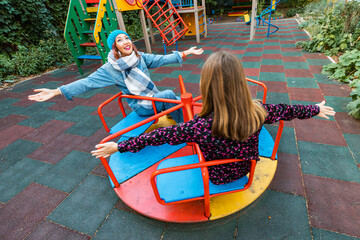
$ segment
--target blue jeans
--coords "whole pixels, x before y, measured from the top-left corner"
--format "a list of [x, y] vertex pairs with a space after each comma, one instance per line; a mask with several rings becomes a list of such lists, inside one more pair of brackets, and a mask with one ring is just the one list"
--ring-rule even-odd
[[[169, 90], [165, 90], [160, 92], [153, 95], [154, 96], [152, 97], [169, 99], [180, 100], [180, 98], [175, 95], [173, 91]], [[170, 108], [176, 105], [176, 104], [162, 102], [158, 102], [156, 101], [155, 103], [157, 111], [161, 112]], [[182, 123], [183, 121], [183, 117], [182, 108], [178, 110], [170, 113], [171, 117], [178, 123]], [[148, 109], [141, 107], [139, 107], [135, 112], [139, 115], [151, 115], [155, 114], [153, 109]]]

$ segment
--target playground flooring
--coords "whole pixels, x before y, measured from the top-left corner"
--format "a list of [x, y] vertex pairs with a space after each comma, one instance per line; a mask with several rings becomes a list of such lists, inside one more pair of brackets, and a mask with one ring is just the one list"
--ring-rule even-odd
[[[0, 91], [0, 239], [164, 239], [345, 239], [360, 239], [360, 121], [349, 116], [346, 107], [351, 89], [346, 85], [321, 74], [322, 66], [331, 62], [324, 54], [307, 52], [295, 47], [295, 42], [308, 39], [307, 33], [297, 28], [297, 22], [291, 18], [274, 21], [280, 28], [277, 33], [266, 39], [266, 27], [258, 27], [255, 39], [249, 42], [249, 27], [242, 23], [218, 24], [208, 25], [208, 38], [202, 38], [200, 44], [194, 44], [194, 37], [179, 41], [179, 51], [195, 45], [205, 50], [203, 55], [187, 57], [181, 67], [175, 64], [151, 70], [152, 78], [159, 89], [172, 89], [179, 95], [178, 78], [179, 73], [184, 77], [187, 90], [195, 95], [199, 94], [198, 86], [201, 69], [205, 60], [213, 51], [226, 50], [235, 54], [242, 60], [246, 76], [266, 83], [268, 90], [268, 103], [311, 104], [324, 100], [337, 111], [336, 117], [326, 120], [318, 118], [303, 121], [297, 120], [286, 122], [279, 150], [277, 171], [271, 184], [264, 194], [247, 208], [220, 220], [193, 224], [176, 224], [157, 221], [138, 214], [122, 203], [111, 188], [107, 175], [99, 160], [91, 156], [90, 151], [107, 135], [97, 115], [97, 105], [119, 91], [115, 86], [82, 94], [73, 101], [66, 101], [61, 95], [44, 103], [28, 102], [27, 97], [35, 88], [55, 88], [82, 78], [74, 65], [45, 74]], [[118, 108], [114, 104], [104, 111], [108, 124], [113, 125], [121, 119]], [[101, 64], [88, 62], [83, 67], [86, 76], [94, 71]], [[157, 45], [153, 47], [153, 51], [160, 54], [164, 51], [161, 41], [157, 38]], [[262, 93], [250, 86], [253, 95], [261, 99]], [[272, 135], [276, 133], [277, 127], [271, 125], [266, 127]], [[138, 48], [144, 51], [144, 43], [136, 42]], [[169, 47], [166, 51], [172, 51], [174, 47]]]

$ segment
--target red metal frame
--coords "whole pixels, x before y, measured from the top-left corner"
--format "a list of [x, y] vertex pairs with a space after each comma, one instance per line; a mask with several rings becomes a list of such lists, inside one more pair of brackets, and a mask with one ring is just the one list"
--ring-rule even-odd
[[[199, 146], [194, 144], [195, 151], [199, 158], [199, 163], [168, 168], [155, 171], [151, 176], [150, 181], [156, 198], [158, 202], [165, 205], [202, 199], [204, 199], [205, 211], [205, 216], [210, 218], [210, 197], [232, 193], [246, 190], [251, 186], [255, 172], [256, 160], [251, 160], [251, 168], [248, 182], [243, 189], [210, 195], [209, 190], [209, 176], [207, 167], [210, 166], [225, 164], [234, 162], [245, 161], [241, 159], [225, 159], [210, 161], [205, 161], [205, 160]], [[165, 203], [165, 201], [160, 198], [156, 185], [156, 176], [160, 174], [190, 169], [201, 168], [204, 188], [204, 196], [170, 203]], [[100, 105], [98, 111], [101, 120], [106, 130], [110, 132], [100, 110], [107, 104], [117, 98], [118, 100], [121, 111], [124, 117], [126, 116], [122, 101], [121, 103], [122, 98], [128, 98], [146, 100], [151, 100], [155, 109], [155, 101], [179, 104], [158, 114], [155, 110], [155, 115], [126, 128], [103, 139], [100, 143], [104, 143], [114, 139], [140, 126], [155, 120], [163, 116], [181, 108], [183, 109], [184, 121], [188, 121], [194, 118], [194, 106], [202, 106], [202, 103], [195, 102], [201, 100], [201, 96], [194, 97], [193, 99], [192, 94], [186, 92], [185, 86], [181, 75], [179, 75], [180, 88], [181, 92], [181, 101], [168, 99], [148, 97], [129, 95], [124, 95], [120, 92]], [[271, 159], [275, 160], [277, 150], [279, 145], [284, 124], [283, 121], [280, 121], [278, 132], [276, 137]], [[116, 188], [120, 186], [106, 159], [101, 157], [100, 159]], [[261, 82], [252, 79], [246, 78], [247, 81], [257, 84], [263, 87], [264, 90], [263, 103], [266, 103], [267, 88], [265, 84]]]

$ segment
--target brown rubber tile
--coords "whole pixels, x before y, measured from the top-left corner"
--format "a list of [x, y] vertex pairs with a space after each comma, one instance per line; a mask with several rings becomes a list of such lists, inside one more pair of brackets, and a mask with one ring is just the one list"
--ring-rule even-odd
[[282, 72], [280, 73], [284, 72], [284, 66], [282, 65], [261, 65], [260, 70], [260, 72]]
[[[274, 81], [266, 81], [266, 85], [268, 92], [275, 92], [288, 93], [287, 84], [286, 82]], [[261, 87], [258, 89], [261, 91], [263, 91], [263, 88]]]
[[101, 141], [101, 140], [110, 135], [104, 130], [106, 129], [102, 128], [97, 131], [90, 137], [89, 137], [84, 141], [77, 146], [76, 146], [74, 150], [76, 150], [86, 152], [90, 152], [90, 151], [95, 149], [95, 145], [99, 144]]
[[359, 225], [360, 221], [360, 184], [358, 183], [349, 182], [309, 175], [304, 175], [304, 181], [308, 204], [309, 217], [311, 226], [341, 233], [356, 237], [360, 237], [360, 229]]
[[309, 67], [312, 73], [315, 74], [321, 74], [322, 72], [323, 65], [309, 65]]
[[246, 76], [259, 76], [260, 72], [260, 69], [256, 68], [244, 68], [245, 77]]
[[290, 96], [290, 100], [309, 101], [316, 102], [320, 102], [324, 100], [324, 98], [320, 89], [304, 88], [299, 88], [289, 87]]
[[32, 183], [0, 209], [0, 239], [22, 239], [30, 233], [33, 229], [36, 226], [50, 214], [65, 198], [68, 194], [34, 183]]
[[350, 94], [352, 90], [351, 89], [349, 86], [349, 85], [344, 84], [340, 85], [328, 84], [318, 83], [319, 86], [325, 96], [330, 96], [345, 97], [349, 97]]
[[64, 112], [68, 111], [79, 105], [88, 99], [80, 98], [75, 98], [74, 96], [73, 100], [68, 100], [63, 96], [57, 96], [52, 99], [48, 101], [50, 102], [54, 102], [56, 103], [47, 109], [52, 110]]
[[243, 56], [241, 60], [241, 62], [261, 62], [261, 56]]
[[284, 56], [283, 58], [283, 62], [306, 62], [306, 59], [302, 56]]
[[311, 71], [307, 69], [285, 69], [286, 78], [287, 77], [299, 77], [308, 78], [312, 78], [314, 77]]
[[13, 125], [1, 131], [0, 132], [0, 149], [1, 149], [7, 146], [18, 139], [25, 135], [34, 130], [34, 128], [18, 125]]
[[280, 54], [262, 54], [262, 59], [283, 59], [283, 56]]
[[19, 115], [15, 114], [12, 114], [0, 119], [0, 131], [1, 131], [10, 127], [28, 118], [28, 116]]
[[348, 115], [348, 113], [342, 112], [337, 112], [335, 116], [335, 119], [338, 124], [340, 129], [343, 133], [356, 134], [360, 135], [360, 121], [358, 120], [357, 120], [351, 116]]

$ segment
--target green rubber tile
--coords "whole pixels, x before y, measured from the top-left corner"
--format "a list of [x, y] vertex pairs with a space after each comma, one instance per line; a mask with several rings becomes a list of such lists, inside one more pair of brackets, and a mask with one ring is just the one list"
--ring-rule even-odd
[[28, 90], [34, 88], [32, 87], [33, 85], [32, 80], [26, 80], [28, 81], [21, 82], [13, 86], [11, 90], [8, 92], [13, 92], [20, 93]]
[[275, 72], [260, 72], [259, 80], [262, 81], [286, 81], [286, 78], [285, 73]]
[[204, 59], [199, 59], [189, 58], [183, 63], [197, 65], [204, 61]]
[[104, 89], [100, 88], [98, 89], [97, 89], [84, 93], [81, 94], [76, 96], [78, 98], [83, 98], [88, 99], [96, 95], [97, 94], [102, 92], [103, 90]]
[[263, 52], [263, 54], [282, 54], [282, 51], [279, 49], [264, 49]]
[[[346, 181], [355, 182], [360, 182], [360, 171], [347, 147], [343, 147], [339, 146], [315, 143], [310, 142], [298, 141], [299, 152], [302, 169], [303, 173], [306, 174], [314, 175]], [[318, 134], [321, 134], [321, 128]]]
[[193, 72], [191, 71], [178, 70], [174, 71], [170, 74], [165, 74], [167, 78], [177, 78], [178, 80], [178, 76], [181, 75], [183, 75], [181, 76], [185, 79]]
[[308, 64], [311, 65], [326, 65], [331, 63], [332, 62], [328, 59], [307, 59]]
[[[290, 104], [289, 96], [288, 93], [269, 92], [268, 92], [267, 94], [266, 103], [273, 104], [277, 104], [281, 103]], [[257, 97], [258, 99], [262, 99], [263, 96], [263, 92], [257, 92]]]
[[282, 52], [281, 54], [284, 56], [303, 56], [302, 52], [294, 51], [289, 51], [287, 52]]
[[301, 35], [299, 36], [295, 36], [293, 37], [297, 40], [304, 41], [309, 40], [309, 36], [305, 35]]
[[90, 174], [46, 219], [79, 232], [92, 236], [103, 223], [118, 200], [118, 198], [111, 186], [108, 178], [101, 177]]
[[309, 65], [305, 62], [284, 62], [284, 68], [287, 69], [309, 69]]
[[247, 48], [247, 46], [231, 46], [231, 50], [246, 50]]
[[97, 110], [97, 108], [96, 107], [86, 106], [77, 106], [72, 109], [68, 111], [57, 117], [56, 116], [56, 120], [66, 121], [73, 122], [79, 122], [83, 120], [84, 116], [88, 116], [89, 115], [93, 112]]
[[346, 112], [350, 111], [346, 108], [347, 104], [351, 101], [351, 98], [349, 97], [344, 97], [328, 96], [324, 96], [326, 101], [329, 106], [333, 107], [336, 112]]
[[83, 179], [99, 164], [99, 160], [87, 153], [77, 151], [73, 151], [60, 161], [48, 171], [39, 178], [36, 182], [40, 184], [60, 190], [64, 192], [70, 193], [76, 186], [80, 184]]
[[342, 83], [334, 79], [329, 79], [326, 75], [322, 74], [313, 74], [316, 79], [317, 82], [319, 83], [332, 84], [341, 85]]
[[261, 62], [242, 62], [243, 68], [260, 68], [261, 64]]
[[281, 59], [262, 59], [261, 61], [261, 65], [283, 65], [283, 60]]
[[19, 139], [0, 150], [0, 172], [4, 171], [15, 164], [19, 161], [21, 160], [29, 154], [34, 151], [42, 145], [41, 143], [36, 143], [36, 142]]
[[264, 46], [280, 46], [280, 42], [264, 42]]
[[245, 51], [244, 56], [260, 56], [258, 57], [262, 56], [263, 52], [246, 52]]
[[59, 87], [62, 83], [61, 81], [49, 81], [43, 84], [34, 84], [30, 87], [33, 89], [43, 88], [54, 89]]
[[248, 48], [263, 48], [263, 44], [248, 44]]
[[326, 230], [313, 227], [312, 228], [313, 240], [332, 240], [330, 239], [337, 240], [357, 240], [360, 238], [354, 237], [353, 237], [343, 234]]
[[244, 213], [240, 215], [238, 225], [236, 239], [294, 239], [294, 240], [301, 239], [311, 239], [311, 235], [307, 212], [306, 203], [305, 199], [302, 197], [284, 193], [267, 190], [263, 195], [256, 203], [253, 207], [251, 206]]
[[235, 43], [249, 43], [249, 40], [236, 40]]
[[[294, 128], [288, 127], [284, 127], [283, 129], [282, 136], [280, 142], [279, 149], [278, 147], [278, 152], [287, 153], [297, 155], [298, 153], [295, 135]], [[277, 126], [269, 125], [265, 125], [265, 127], [269, 132], [273, 138], [275, 140], [278, 129], [278, 127]]]
[[235, 213], [227, 217], [220, 219], [208, 222], [201, 223], [183, 224], [179, 224], [169, 223], [164, 234], [163, 240], [178, 239], [223, 239], [234, 239], [235, 234], [236, 230], [237, 218], [238, 214]]
[[[89, 137], [93, 135], [98, 130], [104, 126], [98, 116], [94, 115], [86, 115], [88, 116], [83, 116], [81, 121], [77, 122], [72, 126], [65, 131], [65, 133], [87, 137]], [[107, 122], [111, 119], [110, 118], [106, 117], [104, 117], [106, 122]]]
[[292, 87], [307, 88], [319, 88], [319, 86], [316, 81], [315, 78], [305, 78], [291, 77], [287, 77], [287, 83], [288, 87]]
[[137, 215], [124, 211], [114, 209], [101, 227], [96, 234], [92, 239], [96, 240], [121, 239], [163, 239], [162, 235], [166, 225], [165, 223], [141, 216]]
[[[19, 115], [23, 115], [22, 112], [25, 109], [22, 107], [9, 105], [12, 103], [9, 104], [4, 102], [12, 102], [14, 103], [19, 101], [21, 99], [10, 99], [8, 98], [1, 101], [0, 102], [0, 118], [3, 118], [9, 115], [15, 114]], [[12, 101], [9, 101], [10, 100]]]
[[34, 112], [32, 113], [30, 117], [23, 121], [17, 124], [24, 126], [32, 127], [33, 128], [37, 128], [41, 126], [59, 116], [63, 114], [63, 112], [52, 110], [40, 110], [42, 111]]
[[360, 141], [360, 135], [352, 134], [343, 133], [344, 137], [349, 147], [351, 152], [352, 152], [357, 163], [360, 164], [360, 149], [359, 145]]
[[22, 115], [25, 115], [30, 116], [35, 115], [42, 111], [46, 111], [47, 109], [48, 108], [55, 104], [56, 103], [48, 102], [38, 102], [36, 103], [31, 105], [25, 108], [21, 111]]
[[50, 76], [53, 77], [60, 78], [68, 76], [75, 76], [80, 74], [76, 71], [66, 71], [66, 69], [59, 69], [57, 70], [56, 70], [50, 73]]
[[45, 171], [51, 167], [51, 164], [49, 164], [39, 161], [28, 158], [24, 158], [9, 168], [4, 171], [0, 174], [0, 201], [5, 203], [11, 199], [25, 188], [34, 180], [39, 176]]
[[199, 83], [200, 81], [200, 74], [189, 74], [184, 80], [185, 83]]

